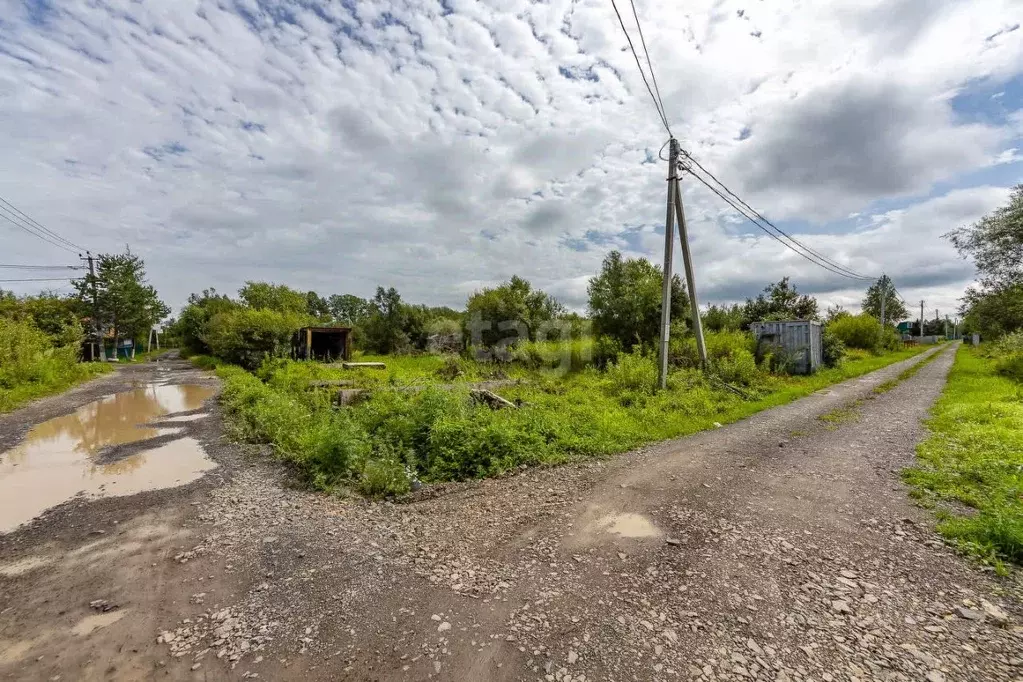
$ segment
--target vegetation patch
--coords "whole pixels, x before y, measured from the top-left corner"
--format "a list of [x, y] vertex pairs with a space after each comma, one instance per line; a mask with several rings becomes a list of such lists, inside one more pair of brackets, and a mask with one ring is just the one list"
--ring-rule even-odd
[[[344, 370], [337, 366], [286, 360], [268, 361], [254, 374], [232, 365], [219, 365], [217, 372], [224, 382], [222, 402], [243, 439], [271, 444], [277, 455], [294, 466], [310, 485], [323, 489], [352, 489], [375, 497], [406, 492], [414, 481], [448, 481], [494, 476], [521, 465], [558, 463], [584, 457], [610, 456], [648, 443], [691, 434], [802, 397], [833, 383], [854, 377], [912, 356], [916, 349], [880, 356], [867, 353], [808, 377], [788, 377], [759, 372], [754, 399], [746, 399], [693, 368], [677, 367], [670, 373], [668, 390], [654, 391], [657, 373], [654, 357], [637, 352], [622, 354], [604, 370], [591, 366], [570, 373], [518, 363], [478, 362], [455, 356], [362, 356], [363, 360], [385, 359], [387, 370]], [[471, 400], [470, 391], [477, 382], [495, 380], [508, 381], [499, 394], [520, 407], [497, 410]], [[354, 388], [367, 390], [366, 400], [349, 407], [337, 406], [337, 393]], [[200, 358], [200, 367], [217, 364]], [[329, 382], [346, 382], [343, 390]]]
[[964, 346], [959, 349], [944, 392], [936, 404], [927, 425], [931, 435], [918, 446], [919, 465], [904, 472], [904, 478], [913, 488], [913, 495], [925, 503], [956, 502], [973, 510], [968, 515], [943, 511], [938, 529], [950, 542], [962, 550], [1004, 570], [1003, 561], [1023, 563], [1023, 385], [1015, 379], [999, 374], [997, 357], [986, 357], [982, 351]]
[[895, 378], [884, 382], [873, 389], [875, 394], [882, 394], [891, 390], [901, 383], [911, 378], [925, 366], [936, 359], [940, 351], [932, 354], [922, 359], [918, 362], [905, 369]]

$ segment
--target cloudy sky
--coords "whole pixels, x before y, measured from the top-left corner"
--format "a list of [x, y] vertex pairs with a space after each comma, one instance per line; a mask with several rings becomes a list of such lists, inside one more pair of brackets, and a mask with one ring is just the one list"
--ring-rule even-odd
[[[145, 257], [153, 283], [174, 307], [205, 286], [232, 293], [247, 279], [271, 280], [321, 292], [371, 295], [377, 285], [396, 286], [409, 301], [461, 306], [470, 291], [519, 273], [576, 307], [584, 307], [586, 282], [610, 248], [661, 261], [666, 167], [656, 157], [666, 139], [609, 0], [22, 0], [0, 0], [0, 195], [70, 241], [101, 253], [131, 248]], [[940, 235], [997, 207], [1023, 174], [1023, 10], [1017, 0], [686, 0], [636, 0], [670, 124], [681, 145], [762, 213], [818, 251], [868, 276], [888, 272], [907, 300], [950, 312], [973, 273]], [[689, 178], [684, 193], [702, 301], [740, 300], [785, 274], [824, 301], [855, 308], [863, 289], [786, 251]], [[62, 264], [76, 257], [0, 220], [0, 263]], [[27, 293], [43, 283], [0, 284]]]

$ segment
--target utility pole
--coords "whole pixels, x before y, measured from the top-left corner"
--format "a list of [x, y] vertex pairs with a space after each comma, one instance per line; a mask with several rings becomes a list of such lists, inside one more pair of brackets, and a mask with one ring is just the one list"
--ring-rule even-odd
[[880, 280], [879, 287], [880, 285], [880, 321], [882, 329], [884, 328], [885, 324], [886, 294], [887, 275], [883, 274]]
[[104, 352], [102, 346], [97, 310], [98, 308], [94, 258], [89, 251], [86, 251], [86, 258], [79, 256], [80, 260], [88, 262], [92, 286], [92, 360], [96, 361], [97, 357], [105, 361]]
[[680, 187], [680, 180], [675, 181], [675, 206], [684, 263], [686, 274], [686, 278], [691, 308], [695, 339], [702, 368], [706, 371], [708, 364], [707, 355], [702, 326], [695, 280], [695, 272], [693, 267], [687, 229], [687, 222], [685, 216]]
[[924, 333], [924, 309], [925, 301], [922, 299], [920, 302], [921, 309], [920, 316], [920, 340], [922, 344]]
[[675, 209], [674, 204], [676, 195], [675, 188], [677, 181], [677, 166], [679, 150], [677, 141], [672, 137], [669, 141], [669, 165], [666, 220], [665, 225], [665, 238], [662, 293], [662, 312], [660, 342], [659, 369], [659, 377], [658, 384], [661, 389], [667, 388], [668, 356], [671, 316], [672, 263], [673, 257]]

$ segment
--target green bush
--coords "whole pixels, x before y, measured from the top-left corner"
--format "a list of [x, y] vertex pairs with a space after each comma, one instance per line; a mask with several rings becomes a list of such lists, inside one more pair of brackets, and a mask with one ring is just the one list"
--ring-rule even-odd
[[839, 339], [845, 347], [862, 349], [877, 352], [881, 350], [883, 334], [881, 326], [877, 319], [865, 313], [858, 315], [841, 316], [826, 326], [829, 332]]
[[[751, 333], [734, 331], [706, 332], [704, 338], [709, 362], [714, 373], [727, 383], [751, 386], [761, 382], [763, 378], [755, 358], [756, 340]], [[699, 368], [700, 361], [695, 339], [691, 334], [680, 337], [672, 337], [670, 343], [669, 360], [673, 366], [688, 368]]]
[[1023, 382], [1023, 352], [1016, 352], [1004, 356], [997, 360], [995, 367], [998, 373], [1019, 382]]
[[264, 309], [237, 308], [214, 315], [207, 324], [205, 340], [212, 354], [221, 360], [250, 369], [258, 368], [265, 359], [290, 356], [292, 335], [310, 320], [303, 314]]
[[83, 364], [79, 362], [81, 334], [69, 333], [76, 328], [68, 325], [57, 338], [72, 340], [70, 344], [53, 347], [55, 338], [39, 329], [30, 320], [21, 321], [0, 317], [0, 412], [6, 412], [33, 398], [60, 391], [75, 383], [107, 369], [106, 365], [92, 364]]
[[842, 362], [846, 350], [845, 345], [841, 339], [832, 331], [830, 325], [823, 328], [822, 333], [822, 361], [825, 367], [832, 368], [838, 367]]
[[642, 354], [639, 350], [628, 353], [620, 353], [616, 362], [608, 366], [606, 373], [607, 384], [612, 394], [625, 394], [629, 393], [652, 394], [657, 387], [658, 375], [658, 369], [655, 361], [652, 357]]

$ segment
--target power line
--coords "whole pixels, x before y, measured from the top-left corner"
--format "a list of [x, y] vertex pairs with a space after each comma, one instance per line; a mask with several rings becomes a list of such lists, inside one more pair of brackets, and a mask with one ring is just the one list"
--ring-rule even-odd
[[16, 279], [0, 279], [0, 282], [28, 282], [51, 281], [71, 281], [72, 278], [62, 277], [60, 278], [38, 278]]
[[1, 196], [0, 197], [0, 203], [2, 203], [18, 214], [31, 225], [51, 237], [79, 251], [84, 251], [85, 249], [46, 227], [20, 210]]
[[[47, 237], [43, 234], [38, 232], [23, 224], [14, 220], [4, 213], [0, 212], [0, 217], [28, 233], [54, 246], [56, 246], [72, 253], [78, 253], [75, 249], [70, 248], [62, 243]], [[1, 206], [0, 211], [5, 210]]]
[[[650, 56], [646, 45], [644, 36], [636, 8], [634, 0], [629, 0], [633, 13], [650, 73], [662, 117], [667, 128], [666, 111], [663, 102]], [[669, 135], [672, 133], [669, 128]]]
[[[682, 154], [712, 179], [731, 196], [758, 218], [784, 237], [820, 260], [827, 263], [834, 268], [841, 271], [847, 277], [851, 279], [858, 279], [864, 281], [874, 281], [876, 278], [863, 275], [829, 258], [809, 247], [776, 226], [719, 180], [688, 152], [683, 149]], [[747, 218], [752, 219], [747, 214]]]
[[611, 0], [613, 7], [623, 31], [627, 39], [630, 49], [632, 52], [644, 83], [654, 103], [662, 123], [669, 134], [669, 136], [673, 137], [665, 115], [661, 108], [659, 101], [651, 88], [638, 56], [620, 13], [614, 0]]
[[819, 260], [787, 243], [780, 237], [769, 230], [752, 217], [741, 207], [702, 177], [691, 169], [687, 169], [690, 174], [718, 196], [740, 214], [772, 238], [810, 262], [831, 272], [850, 279], [869, 279], [867, 278], [853, 277], [824, 261]]
[[81, 270], [86, 269], [82, 266], [62, 265], [33, 265], [11, 264], [0, 264], [0, 268], [22, 269], [29, 270], [43, 270], [62, 269]]

